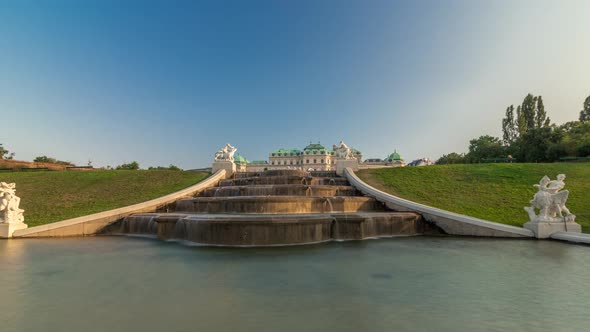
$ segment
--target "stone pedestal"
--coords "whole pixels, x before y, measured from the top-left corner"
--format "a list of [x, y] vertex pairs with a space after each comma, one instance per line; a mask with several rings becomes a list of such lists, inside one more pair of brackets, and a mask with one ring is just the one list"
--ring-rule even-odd
[[537, 238], [549, 238], [553, 233], [560, 232], [577, 233], [581, 233], [581, 226], [572, 219], [570, 219], [564, 222], [563, 219], [560, 221], [531, 221], [524, 224], [523, 227], [530, 230], [534, 232]]
[[0, 238], [8, 238], [12, 237], [12, 235], [16, 230], [25, 229], [28, 227], [25, 223], [0, 223]]
[[234, 162], [230, 161], [215, 161], [212, 166], [212, 173], [214, 173], [221, 169], [225, 169], [226, 171], [226, 178], [230, 178], [236, 171], [236, 166]]
[[342, 176], [344, 175], [344, 171], [345, 169], [350, 167], [353, 171], [355, 171], [359, 170], [359, 166], [358, 161], [357, 159], [341, 159], [336, 161], [336, 171], [337, 175]]

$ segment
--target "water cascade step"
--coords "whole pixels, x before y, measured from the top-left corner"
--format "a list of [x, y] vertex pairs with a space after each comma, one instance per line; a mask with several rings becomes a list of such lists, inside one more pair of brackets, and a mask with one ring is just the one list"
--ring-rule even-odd
[[309, 244], [335, 240], [359, 240], [371, 238], [428, 234], [441, 232], [434, 226], [425, 222], [419, 214], [391, 211], [373, 198], [363, 196], [343, 178], [332, 172], [311, 173], [299, 170], [273, 170], [259, 173], [236, 173], [232, 178], [220, 181], [217, 187], [206, 189], [192, 198], [183, 199], [168, 207], [172, 212], [137, 214], [128, 217], [113, 228], [113, 232], [138, 235], [156, 236], [163, 240], [182, 240], [207, 245], [232, 246], [267, 246]]

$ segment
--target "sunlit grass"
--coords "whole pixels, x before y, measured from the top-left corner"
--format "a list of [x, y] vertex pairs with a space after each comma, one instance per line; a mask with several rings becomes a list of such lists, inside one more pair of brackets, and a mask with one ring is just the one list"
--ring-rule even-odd
[[30, 226], [40, 225], [108, 210], [146, 201], [183, 189], [203, 180], [209, 174], [201, 172], [169, 171], [58, 171], [36, 172], [20, 172], [0, 173], [0, 182], [16, 182], [17, 195], [22, 198], [20, 207], [25, 210], [25, 222]]
[[490, 164], [450, 165], [363, 170], [358, 172], [359, 177], [369, 184], [389, 193], [414, 201], [450, 211], [510, 225], [521, 226], [528, 221], [528, 215], [522, 208], [528, 205], [537, 189], [533, 187], [545, 174], [554, 179], [556, 175], [562, 173], [566, 174], [566, 189], [570, 191], [567, 207], [577, 216], [576, 221], [582, 225], [584, 232], [590, 232], [590, 163], [553, 163], [549, 164]]

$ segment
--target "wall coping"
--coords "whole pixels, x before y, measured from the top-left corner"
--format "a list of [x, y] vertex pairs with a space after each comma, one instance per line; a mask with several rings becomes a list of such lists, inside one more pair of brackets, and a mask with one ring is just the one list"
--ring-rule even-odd
[[455, 213], [407, 200], [381, 191], [365, 183], [356, 175], [352, 169], [347, 168], [344, 173], [349, 182], [355, 187], [365, 194], [373, 197], [382, 202], [388, 202], [407, 209], [410, 211], [423, 214], [427, 221], [429, 216], [439, 217], [472, 226], [484, 228], [493, 231], [503, 232], [513, 234], [520, 237], [534, 237], [534, 233], [527, 229], [493, 222]]
[[36, 233], [48, 231], [83, 223], [91, 222], [102, 219], [109, 218], [120, 219], [134, 213], [143, 212], [156, 209], [161, 206], [172, 203], [181, 198], [189, 196], [208, 187], [216, 185], [221, 179], [225, 178], [226, 170], [220, 170], [202, 181], [189, 187], [167, 195], [144, 202], [93, 214], [65, 220], [43, 225], [36, 226], [25, 229], [15, 231], [12, 236], [15, 237], [29, 236]]
[[590, 245], [590, 234], [579, 233], [563, 232], [558, 232], [551, 234], [550, 238], [558, 240], [571, 242], [575, 243], [579, 243], [586, 244]]

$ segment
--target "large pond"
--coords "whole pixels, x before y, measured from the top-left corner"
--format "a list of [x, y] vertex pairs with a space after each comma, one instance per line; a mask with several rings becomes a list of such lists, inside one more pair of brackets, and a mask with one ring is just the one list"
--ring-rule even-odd
[[0, 331], [347, 331], [587, 331], [590, 327], [590, 248], [550, 241], [472, 239], [436, 237], [412, 237], [294, 247], [243, 249], [195, 247], [149, 239], [122, 237], [97, 237], [82, 239], [46, 239], [0, 241]]

